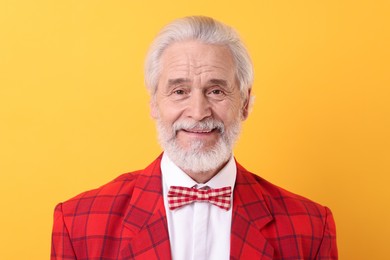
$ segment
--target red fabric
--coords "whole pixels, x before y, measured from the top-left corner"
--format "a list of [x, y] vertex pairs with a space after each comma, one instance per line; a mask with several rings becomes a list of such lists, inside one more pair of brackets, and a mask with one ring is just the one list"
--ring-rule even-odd
[[[51, 260], [74, 259], [84, 260], [101, 259], [123, 260], [128, 259], [171, 259], [170, 247], [165, 209], [163, 204], [160, 162], [161, 156], [144, 170], [122, 175], [111, 182], [97, 189], [85, 192], [72, 199], [58, 205], [55, 210], [52, 238], [52, 249]], [[238, 164], [236, 182], [234, 192], [231, 238], [231, 259], [322, 259], [337, 259], [337, 252], [334, 221], [329, 209], [304, 198], [284, 190], [247, 171]]]
[[228, 210], [230, 209], [231, 187], [226, 187], [215, 189], [201, 189], [184, 187], [176, 186], [171, 186], [168, 192], [168, 199], [169, 209], [173, 210], [192, 203], [197, 201], [198, 202], [209, 202], [223, 209]]

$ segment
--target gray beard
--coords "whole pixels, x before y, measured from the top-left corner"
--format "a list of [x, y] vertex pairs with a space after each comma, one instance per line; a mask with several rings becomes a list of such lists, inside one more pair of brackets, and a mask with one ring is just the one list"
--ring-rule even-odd
[[[213, 119], [208, 119], [201, 122], [175, 122], [171, 128], [164, 126], [160, 119], [157, 120], [157, 125], [159, 140], [162, 147], [172, 161], [180, 168], [184, 171], [188, 171], [196, 173], [202, 173], [217, 169], [227, 162], [231, 156], [233, 147], [239, 135], [241, 128], [241, 122], [239, 118], [233, 123], [227, 131], [222, 123]], [[204, 150], [204, 144], [201, 140], [191, 142], [189, 148], [185, 149], [179, 145], [176, 138], [176, 134], [178, 130], [183, 128], [200, 127], [210, 129], [216, 128], [219, 131], [220, 137], [215, 145], [211, 148]]]

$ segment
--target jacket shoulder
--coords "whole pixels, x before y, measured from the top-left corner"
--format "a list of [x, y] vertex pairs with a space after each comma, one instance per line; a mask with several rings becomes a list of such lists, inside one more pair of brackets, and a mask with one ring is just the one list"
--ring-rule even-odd
[[61, 209], [64, 216], [88, 215], [92, 213], [106, 213], [122, 215], [128, 206], [133, 194], [134, 189], [136, 185], [145, 185], [152, 179], [156, 179], [161, 178], [159, 174], [160, 170], [161, 155], [144, 169], [126, 173], [120, 175], [111, 181], [95, 189], [89, 190], [82, 193], [56, 206]]
[[122, 174], [111, 181], [95, 189], [86, 191], [57, 205], [57, 207], [61, 206], [64, 217], [88, 214], [99, 211], [102, 212], [114, 211], [123, 212], [124, 207], [131, 198], [135, 183], [141, 171], [130, 172]]
[[308, 198], [290, 191], [280, 187], [260, 177], [255, 175], [255, 178], [262, 187], [264, 192], [263, 195], [267, 196], [270, 199], [281, 202], [279, 203], [282, 204], [286, 204], [287, 207], [289, 203], [290, 200], [292, 202], [291, 203], [299, 205], [311, 205], [315, 207], [323, 208], [324, 207], [320, 204]]
[[316, 219], [321, 222], [325, 221], [326, 216], [329, 214], [329, 209], [322, 205], [310, 199], [287, 190], [276, 185], [253, 173], [248, 171], [241, 166], [238, 167], [239, 171], [248, 181], [256, 183], [259, 187], [259, 189], [270, 211], [275, 216], [287, 216], [291, 217], [294, 216], [303, 217], [303, 216]]
[[239, 166], [238, 171], [242, 184], [246, 184], [246, 190], [251, 190], [251, 194], [256, 194], [258, 200], [263, 202], [264, 207], [257, 209], [253, 211], [267, 211], [267, 215], [271, 217], [272, 221], [262, 230], [262, 234], [268, 239], [275, 249], [275, 259], [286, 259], [285, 256], [290, 255], [295, 259], [337, 259], [336, 230], [332, 212], [326, 207], [305, 197], [295, 194], [267, 181], [261, 177], [250, 172]]

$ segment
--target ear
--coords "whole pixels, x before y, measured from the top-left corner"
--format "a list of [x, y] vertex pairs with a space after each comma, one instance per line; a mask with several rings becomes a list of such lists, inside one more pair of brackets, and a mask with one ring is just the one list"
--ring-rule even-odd
[[242, 121], [246, 120], [249, 114], [250, 105], [251, 99], [251, 88], [249, 88], [248, 91], [246, 98], [243, 103], [242, 110], [241, 119]]
[[159, 114], [156, 99], [155, 97], [151, 97], [149, 104], [150, 104], [150, 114], [152, 118], [156, 120], [157, 119]]

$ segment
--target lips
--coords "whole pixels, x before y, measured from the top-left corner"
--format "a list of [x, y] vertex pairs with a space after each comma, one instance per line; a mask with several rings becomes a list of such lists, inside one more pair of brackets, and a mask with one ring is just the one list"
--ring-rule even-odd
[[212, 128], [214, 129], [181, 129], [184, 131], [190, 133], [201, 134], [205, 134], [210, 133], [216, 130], [216, 128]]
[[206, 130], [190, 129], [183, 129], [184, 131], [192, 133], [209, 133], [213, 131], [214, 130], [216, 129]]
[[207, 119], [203, 121], [187, 121], [183, 120], [177, 121], [173, 124], [173, 130], [175, 135], [181, 132], [194, 135], [200, 137], [203, 135], [205, 136], [209, 135], [214, 134], [217, 132], [221, 133], [220, 134], [224, 132], [224, 127], [223, 123], [214, 119]]

